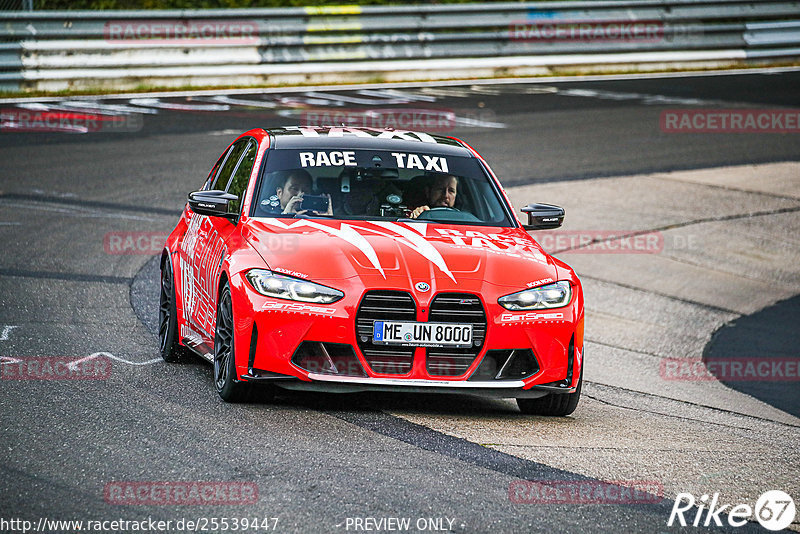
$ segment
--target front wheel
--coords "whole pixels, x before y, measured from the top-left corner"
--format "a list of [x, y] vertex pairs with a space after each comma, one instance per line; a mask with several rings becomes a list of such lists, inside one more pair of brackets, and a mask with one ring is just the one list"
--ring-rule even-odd
[[575, 410], [578, 404], [582, 388], [583, 364], [582, 366], [575, 393], [561, 394], [555, 393], [532, 399], [528, 398], [520, 398], [516, 399], [521, 412], [530, 415], [557, 416], [566, 416], [572, 414]]
[[214, 383], [216, 391], [225, 402], [244, 402], [250, 399], [252, 388], [249, 383], [238, 381], [235, 360], [234, 327], [231, 294], [229, 285], [226, 283], [221, 291], [218, 304], [214, 342]]

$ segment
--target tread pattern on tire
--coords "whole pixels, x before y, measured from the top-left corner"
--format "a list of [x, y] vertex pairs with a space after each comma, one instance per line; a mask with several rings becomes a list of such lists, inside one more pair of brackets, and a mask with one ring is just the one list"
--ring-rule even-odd
[[582, 388], [582, 384], [583, 366], [581, 366], [581, 372], [575, 393], [569, 394], [549, 394], [543, 397], [533, 399], [521, 398], [517, 399], [517, 403], [522, 413], [532, 415], [555, 416], [566, 416], [572, 414], [575, 410], [578, 404]]
[[[261, 398], [266, 398], [270, 396], [271, 390], [270, 386], [258, 387], [254, 384], [246, 382], [242, 382], [235, 379], [237, 375], [235, 361], [235, 340], [232, 338], [231, 356], [228, 361], [229, 366], [228, 371], [228, 375], [229, 379], [221, 389], [217, 389], [215, 383], [215, 388], [220, 397], [226, 402], [233, 403], [243, 403], [252, 402]], [[226, 282], [220, 293], [218, 301], [221, 306], [225, 292], [230, 293], [230, 287]], [[233, 317], [233, 310], [231, 310], [231, 317]]]

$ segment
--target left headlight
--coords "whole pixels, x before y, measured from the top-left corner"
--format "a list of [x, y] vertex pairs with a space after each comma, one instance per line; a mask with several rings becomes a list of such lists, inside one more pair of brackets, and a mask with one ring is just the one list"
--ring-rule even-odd
[[245, 276], [255, 290], [265, 296], [289, 300], [305, 302], [329, 304], [337, 301], [344, 297], [344, 293], [338, 290], [305, 280], [294, 278], [263, 269], [250, 269]]
[[540, 309], [549, 309], [563, 307], [569, 304], [572, 294], [571, 287], [568, 281], [559, 281], [554, 283], [538, 287], [525, 290], [504, 296], [498, 299], [498, 303], [505, 308], [512, 311]]

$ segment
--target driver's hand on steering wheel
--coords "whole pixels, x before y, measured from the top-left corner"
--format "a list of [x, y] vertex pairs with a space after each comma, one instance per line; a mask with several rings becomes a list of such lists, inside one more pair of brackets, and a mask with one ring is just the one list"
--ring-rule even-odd
[[425, 211], [431, 210], [430, 209], [430, 207], [426, 205], [418, 207], [417, 208], [413, 210], [409, 216], [409, 218], [415, 219], [421, 214]]

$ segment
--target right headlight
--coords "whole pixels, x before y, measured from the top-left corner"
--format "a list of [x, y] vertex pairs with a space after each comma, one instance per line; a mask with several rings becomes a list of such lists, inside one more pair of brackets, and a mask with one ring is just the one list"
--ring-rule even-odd
[[541, 309], [549, 309], [563, 307], [569, 304], [572, 293], [569, 281], [559, 281], [554, 283], [534, 288], [528, 289], [504, 296], [498, 299], [498, 303], [506, 309], [513, 311], [519, 311]]
[[344, 293], [338, 290], [312, 282], [283, 275], [264, 269], [250, 269], [245, 276], [256, 291], [263, 295], [276, 298], [305, 302], [328, 304], [335, 302], [344, 297]]

